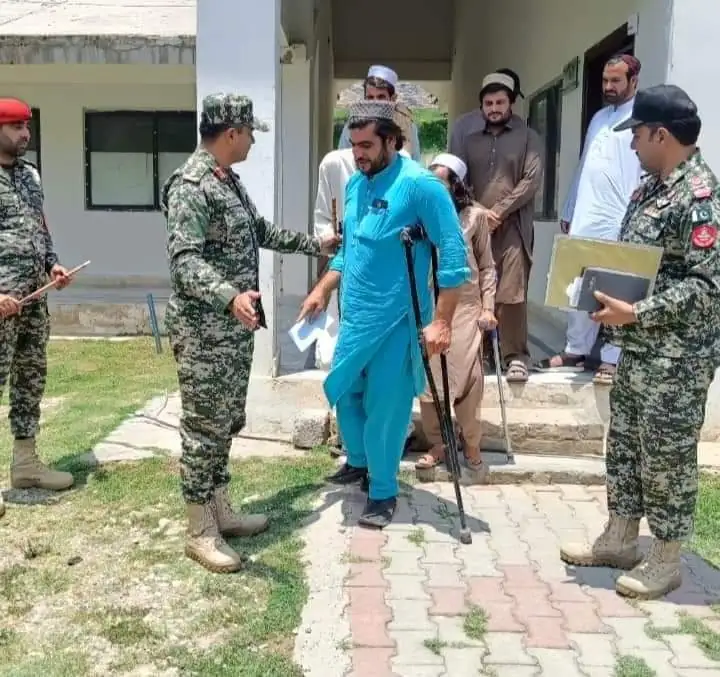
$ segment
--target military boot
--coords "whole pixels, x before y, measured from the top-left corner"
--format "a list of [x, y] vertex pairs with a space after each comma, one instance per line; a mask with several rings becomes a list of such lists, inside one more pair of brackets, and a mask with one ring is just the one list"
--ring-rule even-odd
[[645, 558], [631, 571], [620, 576], [616, 582], [616, 590], [619, 594], [634, 598], [646, 600], [662, 597], [678, 588], [682, 584], [681, 571], [681, 543], [677, 541], [666, 541], [655, 539]]
[[261, 514], [239, 515], [232, 509], [227, 486], [215, 490], [213, 499], [218, 528], [221, 534], [231, 536], [253, 536], [266, 530], [270, 524], [267, 516]]
[[560, 556], [563, 561], [569, 564], [580, 566], [606, 566], [625, 570], [632, 569], [641, 559], [638, 549], [638, 541], [640, 520], [623, 518], [611, 513], [604, 531], [592, 544], [586, 543], [571, 543], [561, 547]]
[[188, 536], [185, 548], [186, 556], [194, 560], [207, 569], [216, 573], [232, 573], [240, 570], [243, 565], [243, 559], [220, 536], [214, 512], [214, 507], [212, 503], [204, 504], [187, 504]]
[[54, 491], [61, 491], [69, 488], [75, 483], [71, 473], [51, 470], [39, 460], [36, 450], [36, 444], [34, 439], [21, 439], [14, 442], [11, 470], [11, 487], [18, 489], [39, 488]]

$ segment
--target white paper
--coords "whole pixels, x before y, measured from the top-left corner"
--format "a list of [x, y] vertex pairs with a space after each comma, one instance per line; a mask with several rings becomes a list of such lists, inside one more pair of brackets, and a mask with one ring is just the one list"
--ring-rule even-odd
[[334, 319], [324, 311], [315, 318], [311, 320], [306, 318], [295, 324], [288, 332], [293, 341], [300, 352], [305, 352], [317, 341], [326, 337], [329, 329], [334, 323]]
[[573, 281], [568, 287], [566, 291], [569, 301], [569, 306], [574, 308], [577, 307], [582, 287], [582, 277], [576, 277]]

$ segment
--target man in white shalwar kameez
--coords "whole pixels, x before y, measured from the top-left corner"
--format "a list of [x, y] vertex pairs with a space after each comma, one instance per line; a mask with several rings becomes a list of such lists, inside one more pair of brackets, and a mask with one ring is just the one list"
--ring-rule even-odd
[[[619, 55], [608, 61], [603, 72], [603, 95], [607, 105], [594, 115], [587, 131], [583, 152], [565, 203], [561, 219], [562, 230], [572, 236], [616, 241], [619, 237], [620, 227], [632, 194], [638, 186], [642, 172], [636, 153], [631, 149], [632, 131], [613, 133], [614, 126], [630, 117], [640, 70], [640, 62], [631, 55]], [[599, 327], [586, 312], [574, 311], [568, 313], [568, 322], [565, 351], [540, 363], [540, 369], [582, 371], [597, 339]], [[596, 384], [611, 384], [620, 354], [620, 349], [607, 343], [601, 346], [601, 364], [593, 379]]]

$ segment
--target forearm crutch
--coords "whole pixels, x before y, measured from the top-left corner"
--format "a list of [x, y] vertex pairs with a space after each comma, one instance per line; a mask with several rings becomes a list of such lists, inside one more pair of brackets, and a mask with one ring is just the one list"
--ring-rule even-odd
[[498, 335], [497, 328], [493, 328], [490, 335], [493, 348], [498, 384], [499, 401], [505, 440], [505, 448], [506, 458], [508, 463], [514, 463], [514, 456], [511, 445], [504, 392], [502, 378], [502, 371], [501, 367]]
[[[472, 544], [472, 535], [467, 523], [460, 485], [461, 471], [456, 438], [452, 422], [447, 358], [444, 354], [440, 355], [442, 382], [444, 393], [444, 408], [441, 404], [435, 381], [430, 367], [429, 358], [423, 337], [423, 328], [412, 251], [413, 243], [428, 239], [424, 229], [420, 224], [402, 229], [401, 236], [407, 265], [412, 303], [424, 369], [428, 382], [436, 415], [438, 419], [445, 450], [446, 463], [453, 481], [460, 522], [460, 531], [459, 538], [462, 544]], [[432, 274], [435, 300], [436, 305], [439, 297], [439, 285], [437, 279], [438, 261], [436, 248], [431, 245]]]

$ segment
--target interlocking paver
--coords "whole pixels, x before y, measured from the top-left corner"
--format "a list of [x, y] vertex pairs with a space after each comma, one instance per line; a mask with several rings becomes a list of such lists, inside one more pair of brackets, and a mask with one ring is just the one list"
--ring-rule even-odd
[[528, 653], [536, 659], [540, 666], [542, 675], [555, 675], [565, 677], [584, 677], [576, 662], [576, 658], [574, 652], [570, 650], [565, 650], [542, 648], [529, 648]]
[[[667, 634], [659, 639], [645, 628], [678, 629], [680, 613], [688, 613], [720, 628], [720, 619], [709, 606], [712, 574], [685, 554], [684, 585], [662, 601], [632, 603], [616, 594], [613, 586], [619, 572], [605, 568], [578, 568], [565, 565], [559, 560], [559, 544], [566, 539], [592, 537], [604, 522], [604, 490], [572, 486], [473, 487], [465, 489], [468, 517], [487, 522], [488, 532], [475, 533], [472, 545], [458, 543], [454, 499], [451, 486], [425, 485], [405, 505], [405, 517], [414, 519], [394, 530], [379, 532], [350, 527], [345, 589], [352, 644], [350, 677], [372, 674], [383, 677], [475, 677], [485, 671], [498, 677], [613, 677], [619, 655], [641, 657], [659, 677], [706, 677], [720, 673], [720, 663], [706, 657], [691, 635]], [[482, 640], [471, 640], [464, 629], [465, 617], [473, 606], [483, 609], [487, 622]], [[343, 509], [351, 522], [352, 506]]]

